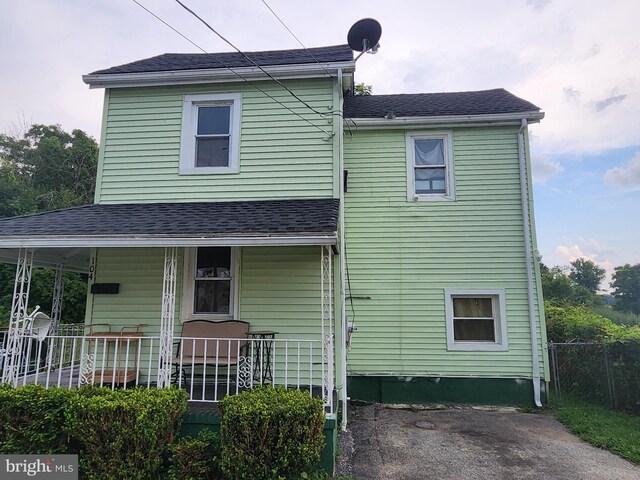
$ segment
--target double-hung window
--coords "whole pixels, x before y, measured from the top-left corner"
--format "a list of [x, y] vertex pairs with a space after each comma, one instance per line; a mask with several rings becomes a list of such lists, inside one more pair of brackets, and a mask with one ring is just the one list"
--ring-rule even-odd
[[201, 247], [188, 250], [185, 265], [185, 296], [184, 301], [186, 308], [186, 319], [209, 318], [213, 319], [220, 318], [232, 318], [234, 314], [235, 269], [234, 250], [230, 247]]
[[180, 166], [180, 174], [236, 173], [239, 171], [239, 146], [241, 94], [216, 94], [185, 95], [183, 105], [183, 115]]
[[452, 136], [450, 132], [431, 132], [427, 133], [421, 132], [411, 132], [406, 134], [407, 164], [407, 173], [408, 183], [407, 196], [409, 201], [450, 200], [455, 198], [453, 170], [452, 147]]
[[445, 290], [445, 297], [448, 350], [508, 350], [506, 323], [505, 295], [503, 290]]

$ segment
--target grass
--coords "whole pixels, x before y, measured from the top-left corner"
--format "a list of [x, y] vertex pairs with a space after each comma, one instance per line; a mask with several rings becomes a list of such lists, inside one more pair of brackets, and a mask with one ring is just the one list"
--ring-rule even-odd
[[565, 398], [562, 406], [558, 407], [555, 413], [557, 419], [562, 423], [573, 433], [594, 446], [608, 450], [633, 463], [640, 464], [640, 417], [621, 412], [613, 411], [605, 407], [583, 403]]

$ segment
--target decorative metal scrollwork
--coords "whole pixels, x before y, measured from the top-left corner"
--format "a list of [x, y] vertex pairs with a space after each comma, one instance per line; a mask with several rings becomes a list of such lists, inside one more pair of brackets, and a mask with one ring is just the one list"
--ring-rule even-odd
[[80, 381], [81, 385], [85, 385], [92, 384], [94, 379], [95, 354], [84, 354], [82, 361], [81, 376]]
[[250, 356], [239, 356], [238, 360], [237, 373], [237, 382], [239, 388], [252, 388], [253, 384], [253, 358]]

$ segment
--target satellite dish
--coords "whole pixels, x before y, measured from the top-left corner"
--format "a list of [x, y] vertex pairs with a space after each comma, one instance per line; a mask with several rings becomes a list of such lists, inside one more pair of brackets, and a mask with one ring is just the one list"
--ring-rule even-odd
[[380, 23], [374, 19], [370, 18], [366, 18], [358, 21], [351, 27], [348, 33], [347, 40], [349, 45], [353, 50], [365, 53], [365, 52], [376, 53], [378, 49], [382, 30]]

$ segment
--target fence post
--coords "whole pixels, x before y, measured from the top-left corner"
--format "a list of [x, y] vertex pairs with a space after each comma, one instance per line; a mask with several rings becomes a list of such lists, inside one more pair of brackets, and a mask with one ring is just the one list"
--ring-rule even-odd
[[611, 408], [615, 410], [617, 407], [616, 395], [615, 390], [615, 384], [612, 369], [611, 371], [609, 355], [607, 351], [607, 344], [602, 345], [604, 355], [605, 369], [607, 377], [607, 382], [609, 397], [611, 404]]
[[559, 405], [562, 403], [562, 399], [559, 374], [557, 360], [557, 355], [556, 344], [552, 342], [548, 344], [551, 356], [551, 364], [554, 383], [554, 388], [556, 396], [556, 399]]

